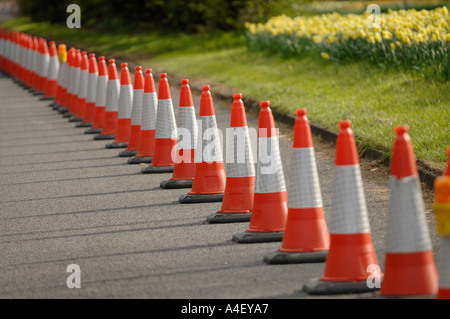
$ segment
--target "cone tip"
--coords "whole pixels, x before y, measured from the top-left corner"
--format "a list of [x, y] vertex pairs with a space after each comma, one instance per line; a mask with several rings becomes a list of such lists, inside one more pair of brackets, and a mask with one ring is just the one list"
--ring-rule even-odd
[[450, 146], [448, 146], [446, 150], [448, 156], [450, 157]]
[[87, 51], [81, 51], [81, 54], [82, 56], [87, 54]]
[[409, 131], [409, 127], [406, 125], [400, 125], [402, 126], [397, 126], [395, 127], [395, 131], [397, 134], [398, 135], [402, 135], [408, 132]]
[[128, 63], [121, 63], [121, 67], [124, 68], [126, 68], [128, 65]]
[[160, 73], [160, 78], [163, 79], [167, 77], [167, 73]]
[[100, 61], [105, 60], [105, 57], [103, 56], [99, 56], [98, 59]]
[[270, 101], [261, 101], [260, 104], [261, 107], [264, 108], [268, 108], [270, 105]]
[[187, 79], [182, 79], [181, 82], [184, 86], [185, 85], [189, 84], [189, 80]]
[[233, 93], [233, 97], [235, 100], [239, 100], [242, 99], [242, 94], [240, 93], [235, 93], [234, 95]]
[[351, 127], [351, 121], [349, 120], [341, 120], [339, 123], [339, 124], [342, 130], [343, 129], [347, 129]]
[[87, 56], [89, 56], [89, 58], [91, 58], [95, 57], [95, 53], [91, 53]]
[[306, 115], [306, 109], [298, 109], [297, 111], [296, 109], [296, 113], [298, 117], [301, 117]]
[[145, 72], [147, 74], [151, 74], [152, 70], [153, 69], [146, 69]]
[[115, 59], [109, 59], [109, 63], [112, 63], [110, 64], [115, 63]]
[[203, 91], [209, 91], [210, 89], [210, 85], [203, 85], [202, 88]]
[[140, 66], [135, 66], [135, 71], [141, 71], [142, 69], [142, 67]]

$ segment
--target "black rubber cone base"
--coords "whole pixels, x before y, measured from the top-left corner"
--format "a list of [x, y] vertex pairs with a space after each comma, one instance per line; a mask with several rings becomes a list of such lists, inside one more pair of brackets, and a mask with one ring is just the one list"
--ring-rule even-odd
[[319, 278], [312, 280], [303, 286], [303, 291], [309, 294], [314, 295], [334, 295], [338, 294], [359, 293], [376, 292], [379, 288], [375, 287], [371, 288], [370, 289], [366, 281], [324, 281]]
[[53, 100], [54, 98], [55, 97], [46, 96], [42, 96], [44, 97], [40, 97], [39, 100]]
[[82, 123], [78, 123], [74, 126], [77, 127], [91, 127], [93, 123], [87, 122], [80, 122]]
[[49, 107], [53, 107], [56, 106], [57, 103], [56, 102], [52, 102], [48, 104]]
[[128, 146], [128, 142], [111, 142], [113, 143], [109, 143], [105, 145], [105, 148], [110, 149], [122, 148], [126, 148]]
[[163, 189], [174, 189], [187, 188], [191, 188], [193, 183], [193, 180], [174, 180], [170, 179], [172, 180], [163, 181], [160, 183], [160, 187]]
[[73, 115], [73, 113], [69, 113], [69, 111], [65, 112], [64, 112], [62, 117], [65, 118], [71, 118]]
[[55, 103], [56, 104], [52, 105], [52, 109], [55, 111], [58, 111], [61, 106], [59, 104]]
[[233, 235], [232, 240], [238, 243], [256, 243], [271, 242], [275, 242], [282, 241], [284, 231], [276, 232], [252, 232], [247, 231]]
[[62, 114], [66, 114], [64, 113], [68, 112], [69, 109], [64, 106], [60, 106], [58, 109], [58, 113]]
[[119, 153], [119, 157], [131, 157], [137, 154], [137, 150], [131, 150], [125, 149], [127, 150], [124, 150]]
[[181, 195], [179, 198], [179, 202], [182, 203], [197, 203], [216, 202], [222, 202], [223, 200], [223, 193], [215, 194], [191, 194], [189, 193], [185, 195]]
[[82, 118], [81, 118], [73, 116], [74, 117], [69, 118], [68, 122], [80, 122], [84, 119]]
[[207, 216], [207, 221], [210, 223], [232, 223], [245, 222], [249, 222], [251, 218], [251, 214], [250, 212], [244, 213], [223, 213], [217, 212]]
[[101, 133], [102, 129], [103, 128], [90, 128], [86, 130], [85, 129], [84, 134], [97, 134]]
[[95, 140], [114, 140], [115, 138], [115, 134], [99, 134], [95, 136], [92, 138]]
[[31, 93], [35, 96], [39, 96], [44, 95], [44, 92], [33, 91], [35, 92]]
[[129, 158], [127, 162], [129, 164], [141, 164], [146, 163], [150, 164], [152, 161], [153, 157], [140, 157], [134, 156], [130, 158]]
[[151, 166], [149, 165], [141, 169], [141, 173], [145, 174], [160, 173], [173, 173], [174, 166]]
[[266, 263], [271, 264], [286, 264], [307, 263], [312, 263], [325, 262], [328, 251], [303, 252], [286, 252], [277, 251], [271, 252], [266, 254], [263, 259]]

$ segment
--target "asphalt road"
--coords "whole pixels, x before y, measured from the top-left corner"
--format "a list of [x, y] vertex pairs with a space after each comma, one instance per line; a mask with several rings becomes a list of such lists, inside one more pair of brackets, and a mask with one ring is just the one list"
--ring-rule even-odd
[[[0, 77], [0, 256], [0, 298], [203, 298], [207, 299], [222, 298], [372, 298], [372, 294], [358, 294], [323, 296], [311, 296], [301, 291], [304, 283], [323, 274], [324, 263], [281, 265], [267, 265], [262, 259], [265, 254], [279, 248], [281, 243], [237, 244], [231, 240], [234, 233], [245, 231], [249, 223], [219, 224], [207, 224], [206, 216], [218, 210], [222, 203], [180, 204], [177, 199], [189, 189], [164, 190], [159, 187], [160, 182], [170, 178], [172, 174], [140, 174], [142, 166], [126, 164], [127, 158], [120, 158], [118, 149], [105, 149], [106, 141], [97, 141], [82, 133], [86, 129], [77, 127], [48, 107], [49, 101], [42, 101], [21, 88], [9, 78]], [[383, 266], [388, 202], [389, 198], [388, 169], [375, 163], [362, 161], [361, 166], [374, 246], [381, 266]], [[314, 138], [315, 149], [326, 219], [330, 218], [334, 157], [334, 146]], [[280, 146], [286, 181], [292, 178], [290, 172], [291, 140], [292, 128], [281, 128]], [[216, 119], [221, 130], [229, 126], [232, 100], [215, 100]], [[66, 282], [68, 276], [67, 267], [72, 264], [79, 265], [81, 273], [81, 288], [68, 289]], [[424, 190], [427, 216], [435, 250], [437, 245], [433, 216], [431, 212], [432, 194]], [[178, 115], [179, 85], [168, 74], [176, 116]], [[248, 113], [249, 127], [257, 127], [257, 116]], [[198, 112], [200, 97], [193, 89], [194, 103]]]

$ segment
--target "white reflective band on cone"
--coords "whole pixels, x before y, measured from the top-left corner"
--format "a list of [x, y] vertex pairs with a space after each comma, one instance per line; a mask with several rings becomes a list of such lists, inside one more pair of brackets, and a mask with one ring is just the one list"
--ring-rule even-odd
[[135, 89], [133, 95], [132, 107], [131, 114], [131, 125], [141, 125], [141, 119], [142, 107], [144, 90], [142, 89]]
[[311, 148], [293, 148], [292, 161], [289, 184], [288, 208], [308, 208], [321, 207], [323, 206], [319, 181], [314, 151], [314, 148], [310, 147]]
[[177, 132], [178, 130], [178, 135], [177, 139], [179, 140], [180, 134], [184, 139], [183, 131], [188, 130], [190, 135], [190, 140], [186, 141], [185, 139], [182, 143], [177, 143], [177, 149], [196, 149], [197, 142], [198, 136], [198, 128], [195, 113], [195, 109], [192, 105], [188, 107], [179, 107], [179, 114], [178, 125]]
[[390, 197], [386, 243], [386, 252], [413, 252], [426, 251], [432, 248], [428, 230], [425, 218], [425, 212], [419, 180], [417, 175], [399, 179], [391, 175], [390, 182]]
[[72, 92], [73, 94], [78, 96], [80, 88], [80, 82], [81, 70], [79, 67], [75, 67], [73, 70], [73, 83]]
[[98, 73], [89, 73], [88, 76], [88, 84], [87, 97], [86, 102], [89, 103], [96, 102], [97, 83], [98, 79]]
[[219, 131], [218, 130], [215, 115], [211, 116], [201, 116], [199, 122], [199, 132], [197, 142], [197, 147], [195, 157], [195, 163], [205, 162], [209, 163], [216, 162], [222, 162], [223, 160], [222, 148], [221, 147]]
[[111, 79], [113, 80], [108, 80], [106, 98], [106, 104], [105, 111], [110, 112], [115, 112], [119, 110], [119, 106], [118, 101], [120, 89], [120, 83], [118, 79]]
[[258, 159], [256, 167], [255, 187], [254, 192], [257, 193], [267, 193], [282, 192], [286, 191], [286, 187], [283, 170], [279, 149], [278, 135], [274, 137], [258, 137]]
[[173, 107], [172, 103], [172, 99], [158, 99], [158, 111], [157, 116], [155, 138], [158, 139], [164, 139], [171, 138], [175, 139], [177, 136], [177, 130]]
[[155, 130], [156, 126], [156, 122], [157, 110], [158, 100], [156, 92], [148, 92], [143, 95], [141, 126], [141, 130]]
[[246, 177], [255, 176], [255, 169], [254, 160], [249, 137], [248, 127], [227, 127], [226, 142], [226, 177]]
[[78, 97], [81, 98], [87, 98], [88, 84], [88, 78], [89, 74], [87, 70], [84, 70], [80, 71], [80, 77], [79, 82], [80, 80], [79, 87], [79, 93]]
[[48, 80], [53, 81], [51, 80], [56, 80], [58, 79], [59, 65], [59, 61], [57, 56], [52, 56], [51, 58], [50, 56], [49, 71], [47, 77]]
[[365, 233], [370, 232], [370, 226], [368, 218], [367, 209], [360, 169], [359, 165], [336, 165], [334, 171], [334, 175], [331, 219], [330, 224], [330, 233], [337, 234], [344, 234]]
[[95, 100], [96, 106], [103, 107], [101, 106], [105, 107], [106, 105], [106, 100], [108, 81], [108, 77], [109, 76], [106, 75], [102, 76], [98, 76], [97, 81], [96, 92], [96, 96]]
[[127, 118], [131, 118], [131, 110], [133, 95], [133, 88], [131, 84], [127, 84], [129, 85], [121, 85], [120, 87], [119, 102], [118, 112], [119, 110], [118, 117], [120, 119]]
[[441, 236], [439, 245], [438, 254], [438, 263], [437, 268], [439, 276], [439, 287], [442, 288], [450, 289], [450, 236]]
[[41, 54], [41, 66], [40, 75], [43, 77], [47, 77], [48, 73], [49, 66], [50, 60], [50, 56], [47, 54]]

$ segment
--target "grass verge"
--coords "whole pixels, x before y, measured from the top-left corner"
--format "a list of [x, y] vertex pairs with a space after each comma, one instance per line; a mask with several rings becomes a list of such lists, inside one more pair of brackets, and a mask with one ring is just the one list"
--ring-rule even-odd
[[212, 93], [217, 87], [226, 87], [232, 92], [240, 92], [247, 98], [255, 101], [270, 100], [273, 108], [282, 113], [294, 115], [297, 108], [307, 108], [310, 121], [337, 133], [339, 119], [350, 119], [356, 136], [362, 147], [368, 145], [389, 154], [395, 137], [393, 129], [397, 125], [408, 124], [416, 156], [420, 165], [440, 175], [446, 167], [446, 147], [450, 145], [450, 82], [440, 83], [422, 79], [414, 75], [374, 66], [361, 62], [342, 65], [310, 56], [299, 59], [286, 59], [277, 55], [252, 52], [247, 49], [243, 35], [228, 33], [201, 35], [147, 33], [143, 34], [107, 34], [85, 29], [69, 29], [63, 26], [31, 22], [28, 18], [22, 17], [4, 23], [4, 27], [29, 33], [58, 41], [111, 57], [129, 59], [143, 66], [203, 81], [211, 86]]

